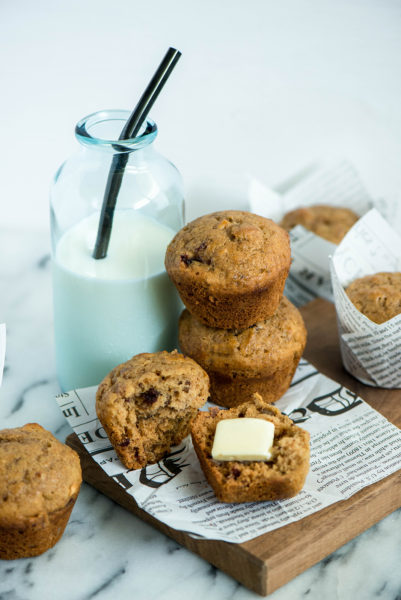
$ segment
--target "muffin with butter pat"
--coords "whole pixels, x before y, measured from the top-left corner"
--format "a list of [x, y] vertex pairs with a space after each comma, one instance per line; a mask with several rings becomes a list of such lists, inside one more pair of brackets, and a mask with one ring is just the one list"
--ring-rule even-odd
[[[297, 426], [277, 408], [264, 402], [256, 393], [252, 401], [228, 410], [212, 408], [207, 412], [199, 412], [191, 427], [191, 433], [194, 447], [202, 468], [219, 501], [232, 503], [258, 501], [273, 501], [293, 497], [302, 489], [309, 469], [310, 448], [309, 443], [310, 437], [308, 432]], [[255, 420], [266, 421], [267, 427], [255, 427]]]

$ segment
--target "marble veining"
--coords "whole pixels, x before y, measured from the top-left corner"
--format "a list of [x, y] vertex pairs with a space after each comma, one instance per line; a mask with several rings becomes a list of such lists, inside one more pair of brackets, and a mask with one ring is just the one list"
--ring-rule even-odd
[[[84, 483], [64, 536], [55, 547], [40, 557], [15, 561], [0, 561], [0, 600], [100, 600], [132, 598], [139, 600], [188, 600], [218, 600], [248, 600], [259, 597], [220, 571], [141, 521]], [[49, 246], [48, 236], [16, 230], [0, 230], [0, 256], [5, 257], [0, 264], [0, 322], [7, 322], [7, 351], [3, 385], [0, 391], [0, 428], [20, 426], [27, 422], [37, 421], [63, 441], [70, 431], [53, 399], [59, 391], [54, 364]], [[398, 510], [269, 596], [273, 600], [291, 600], [295, 599], [324, 600], [401, 600], [401, 510]]]

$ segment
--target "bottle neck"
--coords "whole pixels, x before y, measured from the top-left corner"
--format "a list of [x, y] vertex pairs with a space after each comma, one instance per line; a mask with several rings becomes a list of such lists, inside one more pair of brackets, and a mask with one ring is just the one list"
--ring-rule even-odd
[[134, 138], [119, 140], [119, 137], [130, 114], [129, 111], [119, 110], [107, 110], [94, 113], [84, 118], [76, 124], [75, 134], [80, 144], [88, 148], [99, 151], [112, 154], [132, 154], [144, 149], [151, 148], [153, 142], [157, 135], [157, 125], [152, 120], [148, 119], [143, 125], [138, 135]]

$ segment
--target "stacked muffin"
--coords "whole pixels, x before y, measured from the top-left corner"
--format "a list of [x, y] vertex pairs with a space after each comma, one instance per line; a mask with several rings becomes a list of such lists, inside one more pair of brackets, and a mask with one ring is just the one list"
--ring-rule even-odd
[[256, 391], [269, 403], [278, 399], [288, 388], [306, 343], [306, 331], [300, 312], [282, 295], [291, 262], [289, 238], [287, 232], [271, 220], [244, 211], [222, 211], [200, 217], [183, 228], [170, 243], [166, 253], [166, 269], [187, 308], [181, 316], [179, 326], [179, 340], [182, 351], [199, 363], [209, 375], [211, 383], [211, 399], [219, 405], [232, 407], [251, 399]]

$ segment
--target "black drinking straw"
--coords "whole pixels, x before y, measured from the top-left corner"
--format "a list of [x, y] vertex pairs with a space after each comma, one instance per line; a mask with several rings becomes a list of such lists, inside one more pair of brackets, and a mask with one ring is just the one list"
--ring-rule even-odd
[[[100, 259], [106, 257], [111, 234], [114, 212], [125, 169], [129, 156], [129, 151], [114, 154], [106, 185], [95, 246], [92, 255], [94, 259]], [[119, 137], [121, 141], [133, 138], [137, 135], [145, 119], [176, 64], [182, 54], [179, 51], [170, 47], [133, 111], [127, 121]]]

